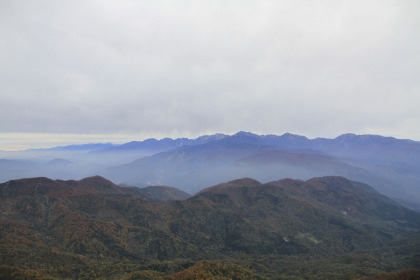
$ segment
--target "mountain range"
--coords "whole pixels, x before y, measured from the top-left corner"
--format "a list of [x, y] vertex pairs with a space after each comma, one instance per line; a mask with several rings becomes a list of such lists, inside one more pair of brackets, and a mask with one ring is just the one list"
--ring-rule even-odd
[[44, 177], [13, 180], [0, 184], [0, 274], [6, 279], [24, 275], [33, 279], [189, 279], [187, 275], [211, 275], [218, 279], [353, 279], [364, 276], [410, 269], [420, 269], [420, 213], [406, 208], [379, 193], [371, 186], [336, 176], [318, 177], [307, 180], [284, 179], [265, 183], [249, 178], [238, 179], [206, 188], [186, 199], [170, 200], [165, 196], [170, 191], [158, 187], [156, 192], [133, 187], [121, 187], [102, 177], [96, 176], [78, 180], [52, 180]]
[[408, 140], [400, 140], [388, 137], [366, 135], [360, 136], [349, 134], [343, 135], [334, 139], [326, 139], [318, 138], [311, 141], [305, 137], [289, 134], [278, 136], [271, 135], [263, 136], [242, 132], [229, 136], [220, 136], [216, 139], [199, 145], [184, 145], [174, 149], [138, 159], [126, 164], [108, 168], [98, 173], [115, 181], [125, 180], [130, 183], [157, 184], [172, 185], [191, 193], [198, 192], [203, 185], [211, 186], [220, 182], [248, 176], [265, 182], [284, 177], [299, 179], [307, 179], [315, 176], [336, 175], [367, 183], [382, 193], [387, 195], [412, 208], [420, 209], [420, 195], [418, 182], [420, 178], [420, 143]]
[[191, 195], [208, 186], [242, 177], [251, 177], [265, 183], [280, 178], [307, 179], [318, 176], [343, 176], [352, 180], [360, 181], [373, 186], [376, 190], [413, 209], [420, 209], [420, 193], [419, 189], [420, 173], [420, 142], [375, 135], [364, 135], [344, 134], [334, 139], [318, 138], [312, 139], [288, 133], [281, 135], [258, 135], [247, 132], [239, 132], [233, 135], [218, 134], [202, 136], [195, 139], [180, 138], [176, 139], [165, 138], [160, 140], [150, 139], [143, 141], [133, 141], [122, 145], [100, 144], [73, 145], [40, 150], [33, 150], [17, 152], [0, 152], [0, 181], [30, 177], [44, 176], [56, 179], [78, 179], [99, 174], [118, 183], [141, 186], [158, 185], [173, 186]]

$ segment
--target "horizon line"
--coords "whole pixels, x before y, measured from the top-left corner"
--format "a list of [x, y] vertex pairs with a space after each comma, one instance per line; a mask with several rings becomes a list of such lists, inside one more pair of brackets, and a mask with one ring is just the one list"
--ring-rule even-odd
[[[359, 134], [351, 132], [343, 133], [333, 137], [324, 137], [320, 136], [316, 137], [308, 137], [301, 134], [286, 132], [281, 134], [271, 133], [267, 134], [241, 130], [240, 131], [233, 133], [210, 132], [196, 136], [181, 137], [173, 136], [154, 136], [147, 134], [143, 137], [133, 134], [99, 134], [65, 133], [8, 133], [0, 133], [0, 151], [5, 152], [19, 152], [33, 150], [45, 150], [59, 147], [74, 146], [79, 146], [93, 144], [107, 144], [120, 145], [136, 141], [141, 142], [150, 139], [162, 140], [168, 138], [174, 140], [183, 138], [193, 140], [205, 136], [219, 135], [233, 136], [242, 132], [260, 136], [282, 136], [287, 134], [304, 137], [310, 140], [321, 138], [322, 139], [335, 139], [343, 135], [370, 136], [375, 136], [388, 137], [400, 140], [404, 140], [420, 142], [417, 140], [406, 138], [401, 138], [393, 136], [371, 133]], [[11, 144], [1, 143], [4, 142], [10, 142]]]

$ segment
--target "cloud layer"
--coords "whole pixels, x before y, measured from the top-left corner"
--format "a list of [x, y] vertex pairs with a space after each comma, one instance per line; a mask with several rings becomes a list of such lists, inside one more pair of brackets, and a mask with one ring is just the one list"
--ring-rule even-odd
[[0, 133], [52, 133], [166, 135], [197, 135], [208, 132], [229, 133], [244, 130], [262, 133], [282, 133], [288, 131], [313, 137], [318, 136], [332, 137], [344, 132], [373, 133], [420, 140], [420, 31], [420, 2], [416, 1], [1, 1], [0, 7]]

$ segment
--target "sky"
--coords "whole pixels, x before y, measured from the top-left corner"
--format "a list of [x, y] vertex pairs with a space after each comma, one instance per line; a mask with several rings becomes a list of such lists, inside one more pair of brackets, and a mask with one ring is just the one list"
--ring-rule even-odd
[[128, 1], [86, 0], [82, 1], [2, 0], [0, 8], [0, 150], [8, 150], [91, 142], [125, 142], [153, 137], [195, 137], [206, 134], [219, 133], [232, 134], [238, 131], [248, 131], [260, 134], [282, 134], [288, 132], [306, 136], [333, 138], [343, 133], [376, 134], [420, 141], [420, 1], [388, 0], [320, 1], [287, 0], [265, 1]]

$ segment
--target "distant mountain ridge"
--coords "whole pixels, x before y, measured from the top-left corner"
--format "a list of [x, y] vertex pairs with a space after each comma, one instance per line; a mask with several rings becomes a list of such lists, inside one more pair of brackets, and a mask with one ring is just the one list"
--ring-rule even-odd
[[160, 139], [151, 138], [141, 141], [133, 141], [121, 144], [105, 143], [94, 143], [71, 145], [58, 146], [49, 148], [34, 149], [30, 149], [26, 151], [83, 151], [99, 153], [126, 152], [138, 150], [163, 151], [187, 145], [198, 145], [227, 137], [227, 135], [218, 133], [218, 134], [200, 136], [194, 139], [184, 138], [179, 138], [173, 139], [168, 137]]
[[[377, 135], [358, 135], [349, 133], [341, 135], [333, 139], [323, 138], [308, 139], [307, 137], [289, 133], [281, 135], [259, 135], [248, 132], [241, 131], [233, 135], [218, 134], [201, 136], [194, 139], [182, 138], [170, 139], [172, 138], [164, 138], [159, 140], [152, 138], [141, 141], [134, 141], [118, 145], [110, 143], [87, 144], [75, 145], [61, 146], [45, 149], [32, 149], [28, 151], [83, 151], [97, 153], [110, 153], [142, 151], [148, 151], [149, 153], [157, 153], [179, 148], [186, 146], [194, 146], [214, 142], [234, 145], [243, 144], [283, 147], [282, 148], [321, 152], [336, 156], [352, 159], [357, 158], [377, 162], [385, 161], [393, 163], [397, 162], [411, 165], [416, 164], [420, 164], [420, 142], [406, 139], [399, 139]], [[404, 153], [404, 159], [398, 156], [399, 153]]]
[[185, 138], [163, 138], [159, 140], [154, 138], [150, 138], [142, 141], [134, 141], [118, 145], [110, 143], [84, 144], [76, 145], [60, 146], [43, 149], [30, 149], [33, 150], [81, 150], [101, 152], [105, 152], [142, 149], [160, 150], [161, 151], [172, 149], [188, 145], [199, 145], [214, 141], [218, 141], [223, 139], [227, 142], [267, 145], [283, 146], [289, 148], [307, 148], [326, 149], [326, 145], [333, 143], [338, 144], [346, 144], [348, 149], [352, 149], [351, 145], [358, 145], [360, 146], [373, 144], [382, 146], [387, 145], [392, 145], [400, 147], [402, 143], [409, 145], [420, 145], [420, 142], [407, 139], [399, 139], [392, 137], [386, 137], [378, 135], [358, 135], [350, 133], [343, 134], [332, 139], [326, 138], [318, 138], [310, 139], [304, 136], [288, 133], [281, 135], [276, 135], [272, 134], [266, 135], [260, 135], [249, 132], [241, 131], [232, 135], [228, 135], [219, 133], [211, 135], [205, 135], [193, 139]]
[[101, 174], [116, 181], [128, 181], [137, 182], [142, 181], [146, 185], [172, 185], [191, 193], [195, 193], [204, 185], [210, 186], [220, 181], [227, 181], [240, 177], [249, 176], [262, 181], [269, 181], [279, 177], [287, 177], [303, 179], [319, 176], [333, 175], [346, 177], [373, 185], [379, 191], [420, 210], [420, 187], [418, 183], [420, 179], [420, 142], [372, 135], [363, 135], [345, 134], [333, 139], [318, 138], [311, 140], [303, 136], [286, 134], [280, 136], [272, 135], [258, 135], [247, 132], [240, 132], [234, 135], [219, 137], [215, 140], [198, 145], [186, 145], [146, 157], [142, 157], [130, 163], [105, 169]]
[[[332, 139], [321, 138], [309, 139], [303, 136], [286, 133], [282, 135], [259, 135], [242, 131], [232, 135], [218, 134], [201, 136], [195, 139], [179, 138], [149, 139], [142, 141], [134, 141], [120, 145], [106, 144], [92, 144], [58, 147], [47, 150], [33, 151], [25, 158], [23, 153], [16, 153], [23, 158], [0, 160], [0, 181], [25, 177], [44, 176], [59, 179], [77, 179], [98, 174], [111, 179], [118, 183], [150, 185], [165, 185], [174, 186], [189, 193], [199, 192], [200, 188], [241, 177], [252, 177], [264, 182], [270, 181], [280, 177], [289, 177], [297, 179], [308, 179], [312, 177], [333, 175], [345, 177], [372, 185], [375, 189], [415, 209], [420, 209], [420, 142], [376, 135], [366, 135], [344, 134]], [[65, 165], [66, 161], [73, 163]]]
[[170, 138], [165, 138], [158, 140], [153, 138], [147, 139], [143, 141], [134, 141], [113, 147], [99, 150], [95, 151], [101, 153], [121, 151], [145, 150], [158, 151], [163, 151], [172, 149], [180, 147], [187, 145], [198, 145], [217, 140], [223, 139], [227, 135], [221, 134], [215, 134], [213, 135], [209, 135], [201, 136], [195, 139], [181, 138], [172, 139]]
[[115, 144], [109, 143], [89, 143], [87, 144], [76, 144], [60, 146], [53, 147], [49, 148], [33, 149], [29, 149], [29, 151], [35, 151], [39, 150], [48, 151], [48, 150], [53, 151], [88, 151], [104, 149], [109, 149], [116, 146]]

